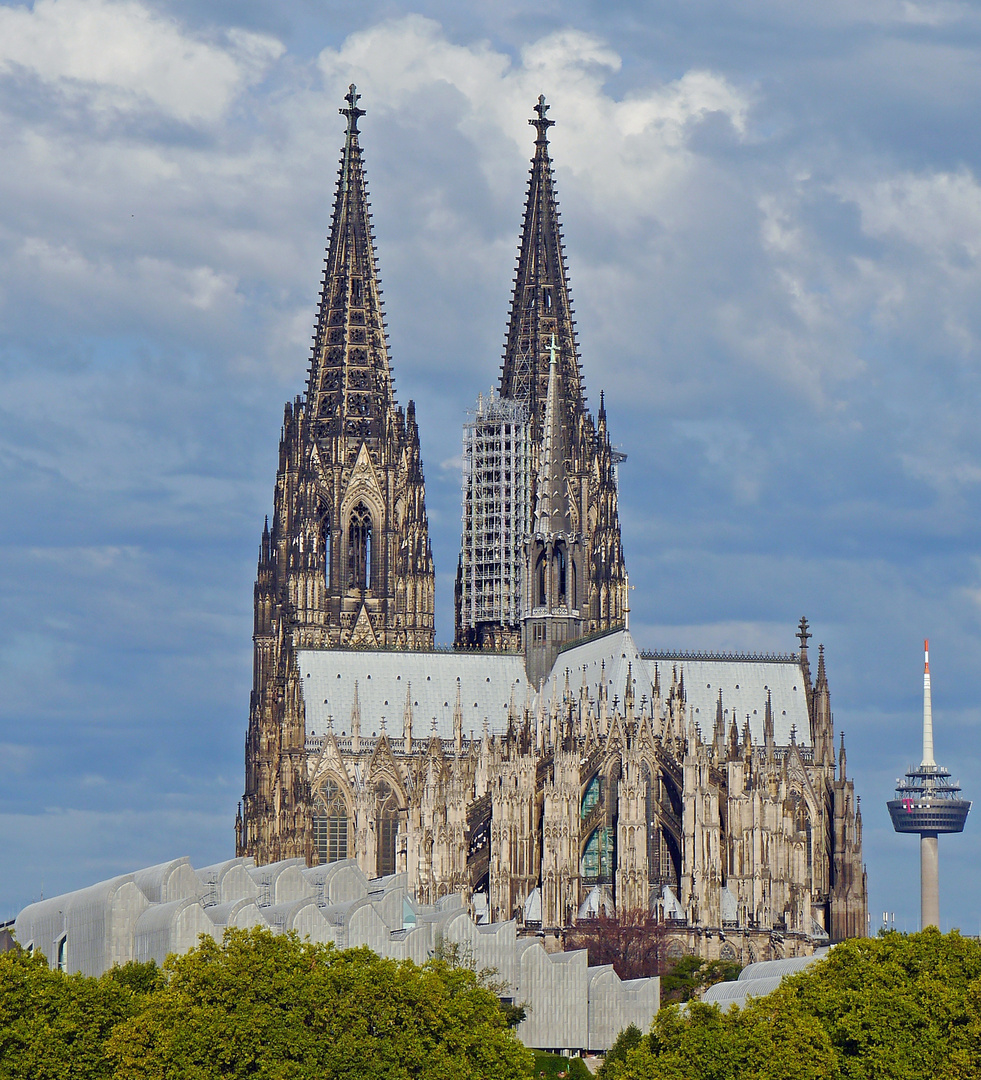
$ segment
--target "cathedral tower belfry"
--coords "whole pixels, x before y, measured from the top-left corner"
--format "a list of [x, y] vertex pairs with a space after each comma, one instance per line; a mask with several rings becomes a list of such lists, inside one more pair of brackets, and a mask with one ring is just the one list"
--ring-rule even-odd
[[429, 649], [434, 642], [434, 572], [425, 503], [424, 481], [414, 403], [404, 412], [395, 402], [358, 126], [363, 113], [353, 84], [342, 110], [346, 125], [306, 392], [285, 408], [272, 526], [264, 528], [255, 591], [254, 676], [246, 754], [246, 785], [237, 843], [239, 855], [252, 855], [260, 862], [296, 856], [311, 859], [313, 850], [305, 745], [306, 727], [296, 649], [372, 648]]
[[[477, 420], [466, 428], [464, 454], [464, 524], [456, 594], [456, 647], [503, 651], [529, 646], [523, 630], [525, 611], [497, 599], [516, 595], [510, 583], [530, 572], [525, 566], [526, 544], [537, 528], [534, 518], [546, 439], [546, 403], [552, 393], [554, 414], [562, 417], [563, 440], [562, 461], [551, 463], [565, 474], [569, 530], [582, 538], [582, 561], [579, 568], [578, 636], [625, 625], [627, 585], [617, 506], [617, 466], [625, 459], [610, 443], [603, 401], [595, 421], [586, 406], [548, 137], [548, 103], [540, 96], [531, 119], [536, 135], [519, 247], [498, 396], [488, 406], [478, 405]], [[521, 592], [527, 602], [534, 589], [526, 579]], [[514, 505], [514, 492], [521, 492], [521, 504]]]

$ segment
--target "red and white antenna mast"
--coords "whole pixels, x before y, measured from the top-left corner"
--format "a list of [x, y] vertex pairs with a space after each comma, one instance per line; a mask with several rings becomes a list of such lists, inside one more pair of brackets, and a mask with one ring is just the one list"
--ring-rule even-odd
[[931, 688], [929, 661], [929, 642], [927, 638], [924, 642], [923, 709], [923, 754], [921, 767], [935, 767], [933, 735]]

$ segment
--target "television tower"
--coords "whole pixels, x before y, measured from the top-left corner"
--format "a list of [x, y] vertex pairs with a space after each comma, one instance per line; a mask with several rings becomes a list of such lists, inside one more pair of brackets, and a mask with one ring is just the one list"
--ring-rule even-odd
[[897, 780], [896, 797], [887, 804], [896, 832], [920, 834], [921, 904], [921, 930], [930, 925], [939, 927], [939, 884], [938, 837], [940, 833], [958, 833], [963, 831], [972, 802], [959, 798], [960, 786], [950, 778], [949, 770], [939, 767], [934, 759], [932, 709], [928, 641], [924, 641], [923, 757], [919, 767], [911, 767], [904, 780]]

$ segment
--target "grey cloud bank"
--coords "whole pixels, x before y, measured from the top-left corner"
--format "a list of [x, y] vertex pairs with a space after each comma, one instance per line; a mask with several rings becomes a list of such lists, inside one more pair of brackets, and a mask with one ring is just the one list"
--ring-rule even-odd
[[[417, 399], [437, 569], [439, 638], [450, 640], [459, 519], [460, 426], [477, 393], [496, 382], [531, 139], [526, 120], [540, 91], [552, 100], [553, 142], [587, 387], [594, 402], [605, 388], [613, 436], [630, 457], [621, 472], [621, 510], [636, 637], [644, 647], [789, 649], [802, 612], [827, 648], [833, 707], [863, 799], [871, 908], [916, 928], [915, 846], [892, 834], [883, 802], [918, 748], [920, 641], [932, 638], [938, 755], [955, 766], [968, 796], [981, 791], [978, 747], [981, 637], [980, 432], [981, 153], [975, 115], [981, 87], [981, 18], [959, 4], [544, 4], [531, 17], [517, 5], [336, 6], [329, 18], [308, 4], [240, 4], [232, 26], [221, 4], [41, 0], [0, 6], [0, 186], [0, 818], [8, 838], [0, 912], [185, 851], [201, 866], [231, 854], [250, 681], [251, 591], [261, 520], [270, 507], [282, 403], [302, 389], [342, 125], [336, 111], [347, 83], [357, 81], [367, 112], [362, 128], [399, 397]], [[978, 932], [981, 848], [972, 825], [941, 852], [941, 921]]]

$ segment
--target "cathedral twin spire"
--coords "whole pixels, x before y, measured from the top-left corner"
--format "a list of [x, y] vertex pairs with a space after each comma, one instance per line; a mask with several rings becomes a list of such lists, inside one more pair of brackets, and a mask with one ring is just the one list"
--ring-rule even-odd
[[520, 401], [529, 405], [535, 436], [539, 435], [548, 385], [551, 349], [554, 343], [559, 359], [561, 389], [575, 413], [584, 408], [573, 315], [547, 131], [555, 122], [547, 118], [548, 106], [541, 95], [535, 108], [536, 118], [528, 121], [537, 131], [519, 247], [518, 265], [513, 291], [500, 385], [501, 397]]
[[339, 436], [377, 440], [384, 438], [386, 414], [393, 405], [393, 390], [387, 348], [380, 284], [374, 250], [368, 199], [357, 121], [366, 113], [356, 104], [360, 98], [353, 83], [346, 97], [347, 107], [339, 111], [348, 121], [336, 192], [307, 392], [307, 402], [317, 438]]
[[[610, 445], [602, 403], [597, 426], [586, 407], [548, 136], [552, 122], [544, 96], [540, 96], [531, 123], [536, 133], [501, 375], [501, 395], [527, 406], [537, 463], [533, 509], [526, 526], [535, 543], [526, 550], [527, 599], [522, 637], [530, 673], [541, 674], [555, 656], [555, 647], [586, 632], [605, 631], [625, 624], [626, 580], [617, 507], [616, 466], [623, 458]], [[552, 644], [532, 660], [529, 653], [530, 643], [548, 640]], [[549, 627], [540, 622], [542, 614], [553, 619]], [[542, 577], [542, 558], [548, 563]], [[528, 619], [537, 621], [529, 631]]]
[[[433, 572], [425, 510], [421, 458], [412, 402], [406, 417], [395, 404], [358, 127], [363, 111], [353, 84], [340, 111], [347, 123], [336, 192], [301, 433], [311, 482], [301, 496], [308, 534], [300, 545], [316, 578], [322, 550], [323, 576], [299, 590], [299, 620], [311, 645], [393, 645], [412, 648], [431, 647], [433, 630]], [[501, 396], [525, 411], [532, 469], [527, 499], [511, 511], [523, 519], [514, 523], [515, 561], [520, 563], [525, 538], [542, 531], [543, 522], [534, 520], [536, 504], [547, 505], [550, 531], [583, 536], [582, 564], [574, 568], [579, 585], [576, 600], [585, 631], [608, 630], [624, 623], [626, 582], [617, 509], [616, 466], [621, 457], [610, 447], [604, 408], [597, 428], [585, 404], [549, 145], [549, 106], [541, 95], [530, 122], [536, 132], [501, 378]], [[457, 639], [474, 640], [458, 622]]]

